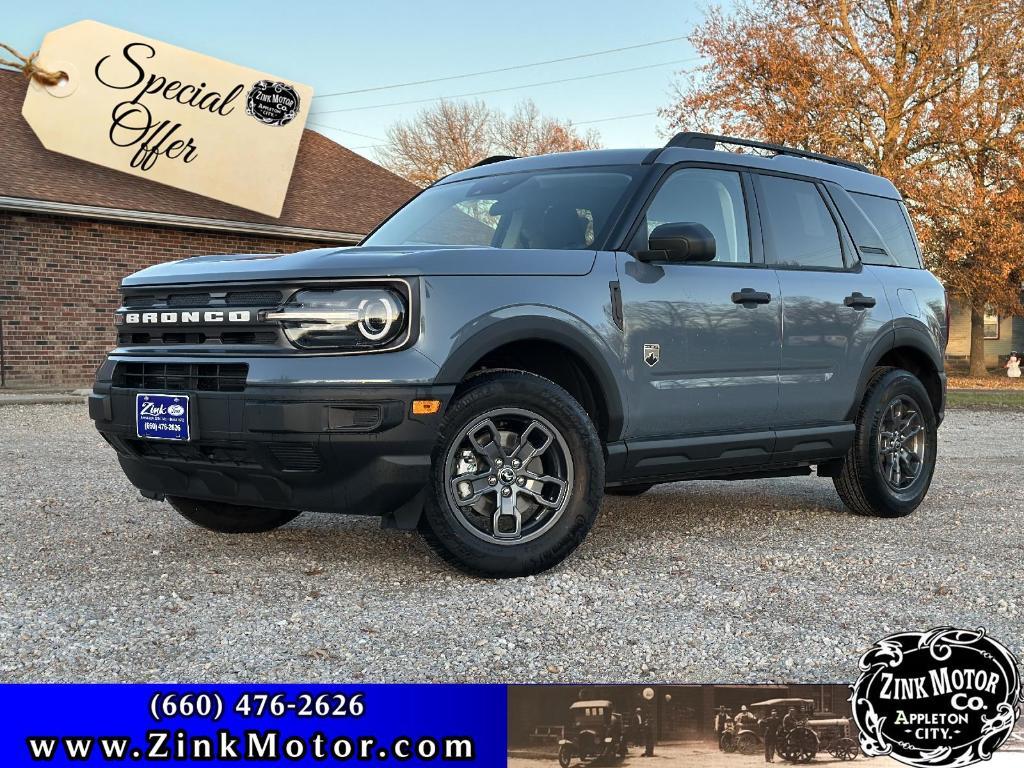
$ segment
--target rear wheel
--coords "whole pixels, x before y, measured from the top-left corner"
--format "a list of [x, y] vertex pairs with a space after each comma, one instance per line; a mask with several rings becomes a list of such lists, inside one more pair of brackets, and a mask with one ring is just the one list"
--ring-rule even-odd
[[760, 748], [760, 744], [756, 735], [753, 732], [745, 731], [738, 734], [736, 741], [736, 749], [742, 754], [747, 755], [756, 754]]
[[175, 510], [191, 522], [207, 529], [223, 533], [249, 533], [266, 532], [284, 525], [299, 516], [300, 511], [272, 509], [268, 508], [235, 505], [177, 497], [168, 497], [167, 500]]
[[813, 759], [819, 748], [819, 741], [814, 731], [804, 726], [799, 726], [788, 733], [778, 750], [779, 754], [786, 760], [795, 763], [808, 763]]
[[839, 476], [834, 479], [835, 487], [845, 505], [858, 514], [890, 518], [908, 515], [923, 501], [933, 477], [937, 452], [937, 424], [932, 404], [922, 383], [908, 371], [892, 368], [878, 368], [872, 375], [857, 419], [854, 443], [848, 452]]
[[600, 442], [593, 424], [579, 403], [553, 382], [525, 372], [507, 371], [474, 377], [446, 413], [432, 457], [432, 491], [428, 497], [420, 527], [426, 540], [445, 560], [471, 573], [502, 577], [521, 576], [545, 571], [567, 557], [582, 541], [595, 520], [602, 497], [604, 466]]

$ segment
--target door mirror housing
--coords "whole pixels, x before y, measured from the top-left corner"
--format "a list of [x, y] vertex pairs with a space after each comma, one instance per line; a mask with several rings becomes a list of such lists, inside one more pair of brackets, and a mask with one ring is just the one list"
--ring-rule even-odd
[[694, 222], [662, 223], [652, 231], [649, 237], [649, 250], [640, 252], [635, 256], [642, 261], [663, 261], [685, 263], [697, 263], [713, 261], [716, 255], [716, 245], [714, 236], [710, 230], [702, 224]]

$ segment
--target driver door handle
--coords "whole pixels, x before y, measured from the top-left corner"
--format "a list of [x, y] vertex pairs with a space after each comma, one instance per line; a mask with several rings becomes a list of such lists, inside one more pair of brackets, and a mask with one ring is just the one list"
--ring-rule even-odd
[[850, 307], [856, 310], [861, 310], [874, 307], [876, 305], [876, 301], [873, 297], [865, 296], [859, 292], [855, 292], [848, 296], [844, 300], [845, 306]]
[[746, 307], [752, 307], [759, 304], [766, 304], [770, 303], [772, 298], [770, 293], [756, 291], [750, 288], [743, 288], [742, 290], [731, 294], [731, 299], [733, 303], [740, 304]]

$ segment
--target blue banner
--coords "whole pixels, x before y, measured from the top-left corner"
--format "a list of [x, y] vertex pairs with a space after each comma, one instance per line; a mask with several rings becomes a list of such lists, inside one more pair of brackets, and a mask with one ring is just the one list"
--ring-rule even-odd
[[0, 684], [0, 753], [2, 765], [77, 765], [122, 764], [135, 765], [200, 762], [380, 765], [505, 765], [507, 702], [505, 685], [304, 685]]

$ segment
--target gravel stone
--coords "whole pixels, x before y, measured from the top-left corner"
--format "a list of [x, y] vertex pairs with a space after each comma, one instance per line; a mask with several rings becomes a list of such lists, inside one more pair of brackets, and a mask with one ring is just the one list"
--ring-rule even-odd
[[192, 526], [167, 505], [146, 500], [122, 477], [113, 452], [94, 431], [82, 405], [9, 405], [0, 410], [0, 681], [462, 681], [517, 682], [655, 681], [700, 683], [852, 681], [861, 651], [887, 633], [945, 625], [985, 628], [1019, 655], [1024, 651], [1024, 517], [1021, 499], [1024, 413], [952, 411], [942, 429], [937, 476], [925, 504], [909, 518], [881, 521], [845, 512], [828, 479], [807, 478], [665, 485], [637, 498], [608, 498], [589, 538], [573, 557], [551, 572], [523, 579], [489, 581], [457, 574], [435, 559], [414, 533], [381, 530], [373, 518], [306, 514], [272, 534], [225, 536]]

